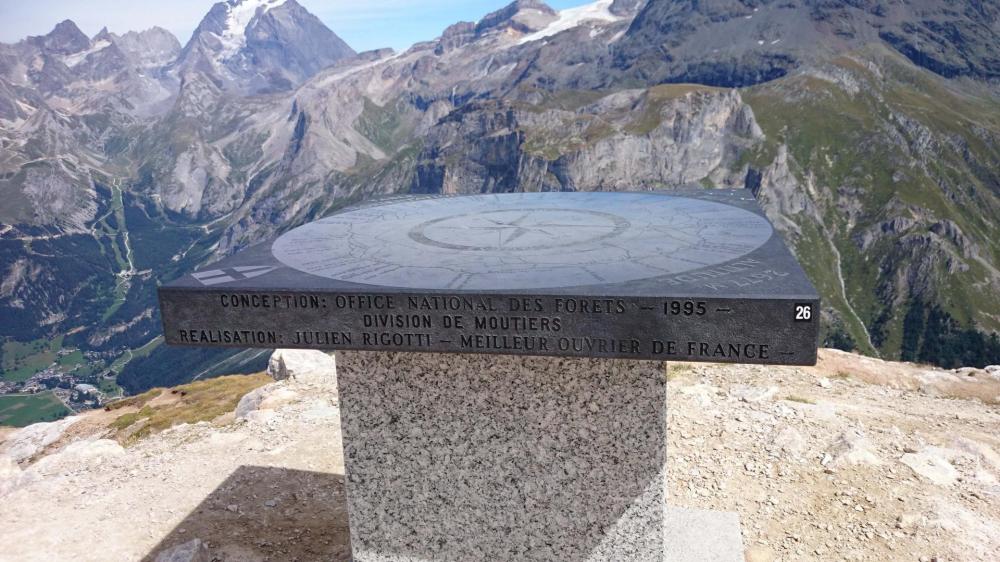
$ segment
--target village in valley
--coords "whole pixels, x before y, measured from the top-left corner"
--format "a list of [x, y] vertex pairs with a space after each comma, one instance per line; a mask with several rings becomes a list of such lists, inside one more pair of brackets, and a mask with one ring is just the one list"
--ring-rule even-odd
[[62, 347], [54, 342], [38, 340], [26, 343], [4, 342], [3, 377], [0, 381], [0, 423], [17, 426], [27, 425], [40, 421], [51, 421], [79, 412], [100, 407], [123, 396], [123, 390], [114, 382], [120, 366], [112, 354]]

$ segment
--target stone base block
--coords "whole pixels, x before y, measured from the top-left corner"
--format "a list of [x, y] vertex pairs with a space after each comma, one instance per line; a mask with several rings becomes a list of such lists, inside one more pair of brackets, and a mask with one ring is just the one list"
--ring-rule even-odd
[[492, 561], [598, 561], [663, 562], [664, 556], [665, 371], [662, 362], [499, 356], [361, 352], [337, 352], [337, 360], [352, 550], [357, 562]]
[[667, 553], [665, 562], [744, 562], [744, 554], [739, 517], [738, 513], [700, 510], [674, 507], [667, 507], [665, 520]]

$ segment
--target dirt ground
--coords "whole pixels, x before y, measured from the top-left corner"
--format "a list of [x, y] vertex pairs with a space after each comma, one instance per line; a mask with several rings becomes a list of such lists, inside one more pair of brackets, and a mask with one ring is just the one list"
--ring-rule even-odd
[[1000, 561], [1000, 410], [995, 403], [953, 398], [945, 392], [1000, 398], [1000, 382], [981, 371], [972, 376], [885, 362], [824, 349], [816, 368], [788, 368], [706, 365], [675, 365], [671, 372], [668, 449], [670, 502], [685, 506], [740, 512], [748, 560], [881, 560]]
[[[824, 350], [817, 368], [797, 368], [673, 364], [669, 371], [668, 501], [675, 505], [740, 512], [748, 561], [805, 560], [1000, 561], [1000, 406], [950, 395], [1000, 397], [1000, 381], [983, 372], [959, 373], [895, 364]], [[0, 561], [95, 560], [155, 560], [159, 555], [195, 553], [189, 560], [350, 560], [338, 407], [333, 388], [286, 381], [268, 387], [264, 402], [244, 420], [225, 415], [214, 422], [180, 426], [125, 447], [99, 436], [108, 422], [105, 412], [72, 426], [72, 434], [47, 449], [48, 454], [13, 469], [0, 463]]]

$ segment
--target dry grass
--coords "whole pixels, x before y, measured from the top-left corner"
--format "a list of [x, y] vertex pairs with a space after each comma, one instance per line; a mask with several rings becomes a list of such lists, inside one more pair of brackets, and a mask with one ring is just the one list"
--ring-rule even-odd
[[233, 411], [240, 399], [249, 392], [274, 380], [264, 374], [227, 376], [198, 381], [169, 390], [158, 389], [112, 404], [112, 410], [127, 409], [133, 410], [116, 417], [108, 426], [118, 441], [124, 444], [131, 444], [145, 437], [177, 425], [211, 421]]
[[118, 410], [124, 408], [133, 407], [140, 408], [153, 399], [157, 397], [165, 390], [161, 388], [154, 388], [144, 393], [110, 403], [105, 406], [105, 410], [110, 411]]
[[823, 376], [833, 379], [850, 379], [873, 385], [921, 392], [943, 397], [979, 400], [986, 404], [996, 405], [1000, 403], [1000, 381], [984, 375], [972, 377], [957, 374], [931, 366], [897, 362], [887, 362], [879, 359], [857, 356], [835, 350], [824, 349], [819, 352], [819, 362], [817, 366], [809, 369], [818, 376]]
[[967, 382], [946, 382], [939, 385], [938, 390], [942, 396], [964, 399], [977, 399], [985, 404], [996, 405], [1000, 405], [1000, 384], [987, 384]]

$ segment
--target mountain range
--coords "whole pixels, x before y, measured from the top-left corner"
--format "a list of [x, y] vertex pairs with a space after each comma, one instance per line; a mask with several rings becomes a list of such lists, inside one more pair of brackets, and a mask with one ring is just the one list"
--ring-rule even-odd
[[740, 187], [752, 190], [822, 293], [825, 344], [888, 357], [952, 365], [1000, 363], [1000, 6], [981, 0], [606, 0], [557, 12], [539, 0], [519, 0], [473, 22], [459, 22], [399, 54], [388, 49], [357, 53], [294, 0], [231, 0], [214, 5], [185, 46], [161, 28], [119, 35], [103, 30], [90, 39], [68, 20], [49, 33], [0, 48], [0, 337], [14, 343], [55, 339], [121, 371], [117, 381], [130, 392], [257, 363], [257, 354], [175, 350], [159, 346], [155, 286], [188, 270], [365, 198], [398, 193], [456, 193]]

